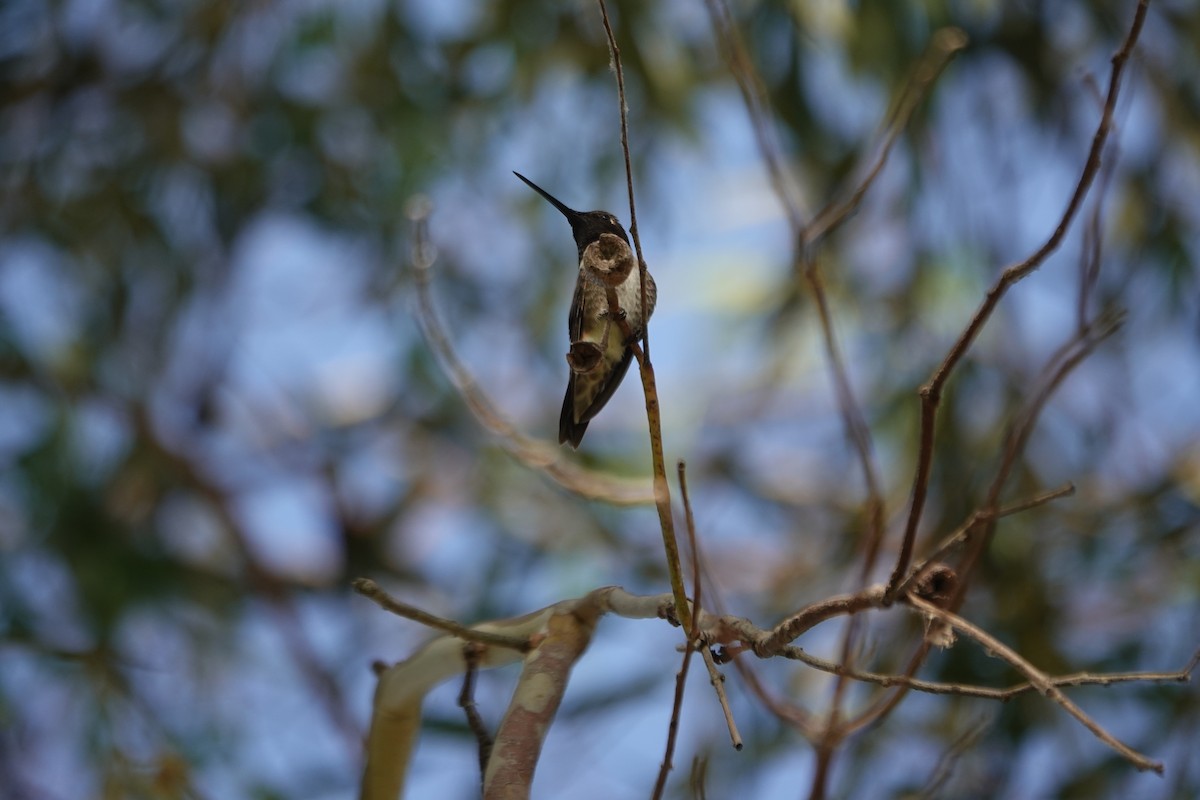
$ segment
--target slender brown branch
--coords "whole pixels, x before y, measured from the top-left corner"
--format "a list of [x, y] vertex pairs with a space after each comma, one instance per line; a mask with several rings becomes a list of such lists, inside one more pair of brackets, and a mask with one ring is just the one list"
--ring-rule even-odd
[[1038, 269], [1049, 255], [1057, 249], [1074, 219], [1101, 166], [1101, 158], [1112, 124], [1112, 119], [1125, 67], [1139, 36], [1146, 16], [1149, 0], [1139, 0], [1129, 32], [1113, 59], [1104, 108], [1079, 180], [1054, 231], [1039, 249], [1024, 260], [1005, 269], [930, 379], [920, 390], [921, 414], [917, 465], [914, 476], [910, 507], [900, 551], [889, 585], [888, 599], [893, 600], [909, 565], [928, 490], [933, 461], [934, 428], [943, 390], [952, 373], [989, 320], [995, 308], [1011, 286]]
[[1090, 316], [1088, 311], [1093, 291], [1099, 279], [1103, 249], [1103, 231], [1102, 222], [1105, 199], [1114, 174], [1117, 161], [1118, 144], [1115, 138], [1108, 148], [1111, 156], [1103, 160], [1096, 198], [1092, 205], [1092, 211], [1084, 230], [1084, 240], [1080, 257], [1078, 286], [1076, 308], [1077, 328], [1081, 331], [1086, 327]]
[[437, 629], [468, 642], [507, 648], [527, 653], [531, 648], [531, 643], [528, 637], [517, 637], [471, 628], [451, 620], [439, 617], [423, 610], [397, 600], [380, 587], [374, 580], [359, 578], [352, 581], [351, 585], [355, 591], [374, 602], [383, 609], [431, 628]]
[[[1045, 405], [1068, 375], [1094, 351], [1096, 347], [1119, 329], [1123, 316], [1117, 313], [1103, 316], [1088, 327], [1078, 333], [1050, 359], [1044, 369], [1040, 387], [1009, 429], [997, 473], [989, 489], [984, 505], [985, 509], [994, 508], [1015, 464], [1024, 451]], [[960, 582], [956, 590], [952, 608], [960, 607], [973, 570], [988, 547], [995, 530], [996, 515], [992, 514], [980, 523], [984, 526], [984, 535], [975, 539], [965, 555], [959, 570]]]
[[963, 618], [913, 595], [907, 595], [906, 600], [915, 610], [946, 623], [965, 635], [975, 640], [990, 653], [1000, 657], [1024, 675], [1038, 692], [1060, 706], [1103, 742], [1140, 770], [1147, 770], [1162, 774], [1163, 765], [1142, 755], [1115, 738], [1074, 703], [1044, 673], [1002, 642]]
[[[870, 428], [852, 387], [837, 340], [820, 264], [816, 254], [816, 244], [828, 233], [843, 223], [858, 206], [885, 164], [895, 142], [934, 81], [955, 53], [966, 45], [966, 35], [954, 28], [935, 33], [930, 48], [914, 70], [904, 89], [888, 122], [873, 165], [845, 200], [828, 204], [812, 223], [795, 233], [794, 260], [810, 289], [816, 305], [826, 351], [826, 360], [832, 374], [839, 410], [847, 436], [856, 454], [866, 487], [867, 532], [862, 545], [863, 556], [858, 577], [865, 582], [875, 568], [884, 538], [884, 503]], [[824, 732], [816, 744], [818, 761], [811, 796], [822, 796], [835, 746], [842, 739], [840, 710], [848, 684], [840, 675], [835, 685], [829, 713], [825, 717]], [[859, 619], [853, 616], [842, 631], [841, 660], [848, 667], [852, 666], [860, 629]]]
[[[818, 670], [887, 688], [900, 687], [931, 694], [968, 696], [1005, 702], [1038, 689], [1032, 682], [1025, 682], [1002, 688], [998, 688], [922, 680], [903, 674], [880, 673], [866, 670], [848, 668], [844, 664], [815, 656], [797, 646], [789, 645], [779, 651], [778, 656], [802, 662]], [[1119, 683], [1135, 682], [1156, 683], [1188, 683], [1200, 655], [1199, 651], [1184, 668], [1171, 672], [1092, 673], [1087, 671], [1046, 678], [1049, 683], [1060, 688], [1070, 688], [1082, 686], [1107, 686]]]
[[[1092, 352], [1097, 345], [1116, 330], [1121, 316], [1115, 315], [1097, 320], [1090, 328], [1074, 336], [1053, 354], [1042, 371], [1041, 387], [1010, 427], [998, 470], [983, 506], [975, 511], [963, 526], [939, 545], [901, 584], [907, 593], [928, 569], [937, 564], [941, 554], [960, 543], [971, 540], [971, 547], [964, 555], [959, 569], [958, 581], [947, 607], [955, 609], [961, 606], [975, 567], [989, 545], [999, 518], [1035, 505], [1065, 494], [1064, 488], [997, 510], [998, 498], [1016, 459], [1023, 450], [1044, 405], [1067, 375]], [[888, 698], [867, 708], [849, 726], [858, 729], [889, 713], [902, 698], [907, 689], [901, 687]], [[928, 651], [927, 641], [917, 647], [905, 673], [911, 677], [919, 667]], [[976, 536], [975, 532], [982, 527], [982, 535]]]
[[900, 588], [901, 595], [907, 592], [913, 584], [930, 565], [940, 562], [951, 550], [968, 540], [973, 530], [983, 522], [1014, 515], [1050, 502], [1056, 499], [1074, 494], [1075, 488], [1073, 483], [1068, 482], [1062, 486], [1005, 507], [991, 511], [987, 509], [977, 509], [956, 529], [931, 550], [919, 563], [913, 566]]
[[681, 712], [688, 670], [692, 656], [695, 650], [693, 639], [689, 638], [686, 642], [681, 666], [676, 676], [676, 683], [672, 711], [668, 727], [668, 736], [665, 750], [652, 794], [653, 800], [660, 800], [665, 792], [668, 775], [673, 768], [673, 757], [676, 744]]
[[654, 499], [658, 513], [669, 577], [676, 605], [676, 614], [685, 631], [690, 631], [692, 623], [685, 590], [667, 479], [661, 429], [661, 414], [655, 376], [648, 349], [647, 268], [642, 252], [637, 226], [631, 163], [628, 141], [628, 110], [625, 97], [623, 69], [621, 65], [619, 48], [610, 23], [604, 0], [598, 2], [616, 74], [620, 107], [621, 144], [625, 162], [631, 221], [630, 233], [634, 242], [640, 274], [642, 314], [642, 347], [638, 347], [632, 336], [627, 323], [620, 315], [615, 291], [610, 288], [607, 293], [609, 310], [616, 319], [638, 363], [643, 386], [652, 457]]
[[[700, 623], [704, 613], [701, 603], [702, 595], [702, 558], [686, 481], [686, 463], [681, 459], [677, 465], [689, 541], [692, 552], [693, 584], [694, 588], [693, 599], [694, 614], [692, 631], [688, 646], [693, 646], [700, 637]], [[743, 747], [743, 742], [724, 688], [725, 676], [718, 668], [709, 649], [704, 647], [701, 652], [713, 688], [722, 710], [733, 747], [740, 751]]]
[[663, 758], [652, 795], [655, 800], [662, 798], [669, 773], [673, 768], [673, 762], [688, 670], [699, 632], [699, 623], [701, 616], [701, 589], [698, 548], [693, 515], [687, 488], [685, 462], [681, 459], [676, 463], [682, 501], [684, 505], [687, 532], [693, 556], [693, 594], [692, 605], [693, 611], [692, 624], [685, 642], [682, 663], [676, 677], [676, 684], [666, 746]]
[[868, 588], [854, 594], [838, 595], [810, 605], [776, 625], [761, 643], [755, 643], [755, 654], [769, 653], [774, 654], [783, 647], [820, 623], [838, 616], [852, 615], [868, 609], [882, 607], [884, 590], [882, 585]]
[[947, 27], [935, 32], [926, 51], [917, 63], [884, 127], [884, 131], [876, 148], [876, 155], [865, 175], [843, 200], [829, 202], [805, 229], [801, 237], [802, 247], [810, 247], [839, 226], [856, 210], [885, 165], [896, 142], [907, 127], [915, 110], [924, 100], [930, 88], [957, 53], [966, 47], [968, 40], [966, 33], [959, 28]]
[[480, 658], [480, 646], [468, 641], [463, 647], [463, 657], [466, 667], [464, 671], [463, 682], [458, 701], [466, 716], [469, 728], [476, 737], [480, 770], [480, 786], [482, 791], [484, 778], [494, 742], [478, 710], [474, 697], [474, 691]]
[[884, 503], [870, 428], [853, 389], [837, 339], [819, 262], [809, 251], [799, 251], [797, 255], [806, 259], [803, 275], [809, 286], [817, 308], [826, 355], [826, 362], [832, 374], [839, 411], [846, 434], [855, 451], [866, 487], [866, 514], [868, 525], [864, 549], [865, 555], [860, 571], [860, 578], [865, 580], [873, 569], [884, 534]]
[[707, 794], [706, 790], [708, 759], [700, 756], [694, 756], [689, 777], [689, 787], [691, 791], [693, 800], [707, 800]]
[[710, 682], [716, 694], [721, 707], [730, 737], [731, 743], [735, 750], [739, 751], [743, 749], [744, 744], [735, 720], [724, 688], [725, 676], [717, 667], [712, 651], [704, 647], [700, 652], [704, 661], [709, 674]]
[[[701, 610], [702, 588], [699, 545], [695, 527], [695, 522], [686, 479], [686, 462], [681, 458], [677, 463], [677, 474], [680, 486], [681, 497], [685, 513], [685, 522], [689, 545], [692, 555], [693, 607], [698, 619]], [[694, 623], [690, 634], [693, 639], [698, 635], [698, 623]]]
[[1041, 386], [1009, 430], [1001, 460], [997, 473], [989, 489], [986, 502], [988, 507], [995, 506], [1017, 460], [1023, 452], [1045, 405], [1068, 375], [1104, 341], [1119, 329], [1124, 319], [1124, 313], [1116, 312], [1103, 315], [1077, 333], [1063, 349], [1061, 357], [1049, 361], [1043, 371]]
[[604, 0], [598, 0], [617, 84], [620, 116], [620, 138], [625, 168], [630, 214], [630, 224], [629, 233], [633, 240], [638, 263], [640, 286], [640, 297], [642, 328], [642, 345], [646, 360], [650, 359], [648, 335], [647, 267], [642, 251], [636, 213], [632, 168], [628, 137], [628, 107], [626, 99], [623, 68], [621, 63], [620, 50], [611, 25]]

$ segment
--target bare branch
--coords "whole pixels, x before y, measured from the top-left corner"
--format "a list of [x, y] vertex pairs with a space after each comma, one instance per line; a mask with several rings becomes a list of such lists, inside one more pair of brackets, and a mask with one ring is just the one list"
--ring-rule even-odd
[[673, 762], [688, 670], [699, 632], [698, 627], [701, 609], [701, 588], [698, 549], [694, 521], [687, 487], [685, 462], [681, 460], [676, 463], [682, 501], [684, 505], [687, 531], [693, 556], [693, 594], [692, 605], [693, 611], [691, 628], [685, 642], [682, 663], [676, 677], [676, 684], [671, 715], [669, 721], [666, 747], [652, 796], [656, 800], [662, 799], [669, 773], [673, 767]]
[[919, 612], [945, 623], [981, 644], [987, 651], [1003, 659], [1024, 675], [1039, 693], [1056, 703], [1074, 717], [1102, 742], [1120, 754], [1139, 770], [1150, 770], [1162, 775], [1163, 765], [1142, 755], [1115, 738], [1074, 703], [1056, 686], [1050, 678], [1002, 642], [961, 617], [913, 595], [907, 595], [906, 602]]
[[722, 47], [729, 70], [738, 85], [752, 128], [760, 155], [765, 165], [773, 189], [785, 213], [794, 241], [800, 241], [804, 225], [804, 214], [786, 170], [772, 124], [772, 114], [766, 90], [747, 52], [724, 0], [705, 0], [715, 37]]
[[885, 124], [880, 144], [876, 146], [876, 157], [862, 179], [844, 200], [830, 203], [819, 212], [800, 237], [802, 247], [810, 247], [839, 226], [855, 211], [885, 165], [895, 143], [908, 124], [915, 110], [924, 100], [930, 88], [956, 54], [966, 47], [969, 38], [961, 29], [949, 27], [935, 32], [926, 51], [918, 62], [903, 90], [892, 113]]
[[452, 620], [442, 618], [398, 600], [391, 596], [374, 581], [364, 578], [359, 578], [352, 581], [352, 587], [355, 591], [374, 602], [383, 609], [431, 628], [445, 632], [464, 641], [512, 649], [521, 652], [527, 652], [533, 647], [528, 637], [513, 636], [465, 626]]
[[710, 677], [710, 683], [717, 695], [724, 717], [730, 737], [731, 743], [735, 750], [739, 751], [743, 749], [744, 744], [735, 720], [724, 688], [725, 680], [724, 674], [719, 671], [711, 650], [704, 648], [701, 653]]
[[988, 321], [999, 302], [1011, 286], [1038, 269], [1047, 257], [1058, 248], [1099, 170], [1125, 68], [1144, 23], [1149, 0], [1139, 0], [1128, 35], [1113, 58], [1105, 104], [1082, 173], [1064, 212], [1052, 234], [1038, 250], [1026, 259], [1005, 269], [928, 382], [920, 388], [921, 408], [918, 460], [914, 476], [911, 503], [899, 556], [889, 584], [889, 600], [895, 597], [895, 591], [908, 569], [926, 498], [933, 461], [933, 444], [935, 424], [943, 390], [952, 373]]
[[1050, 502], [1056, 499], [1074, 494], [1075, 488], [1074, 483], [1068, 483], [1058, 488], [1042, 493], [1023, 501], [992, 511], [985, 509], [976, 509], [965, 522], [943, 540], [919, 563], [912, 568], [899, 590], [900, 595], [906, 593], [929, 566], [942, 560], [952, 549], [969, 540], [972, 533], [978, 525], [984, 522], [1016, 514]]
[[496, 741], [485, 773], [483, 797], [488, 800], [528, 797], [535, 770], [545, 738], [550, 729], [567, 687], [571, 670], [588, 646], [601, 610], [593, 604], [581, 603], [573, 611], [555, 613], [548, 619], [544, 640], [526, 658], [518, 683], [496, 735]]
[[481, 652], [479, 646], [474, 643], [468, 642], [463, 645], [463, 658], [466, 664], [463, 679], [463, 685], [457, 702], [466, 715], [469, 728], [476, 737], [480, 770], [480, 786], [482, 791], [484, 778], [494, 742], [478, 710], [474, 697], [474, 690]]
[[604, 0], [598, 0], [612, 61], [612, 67], [616, 77], [618, 92], [620, 123], [620, 138], [625, 168], [630, 212], [630, 224], [629, 233], [633, 240], [639, 266], [641, 317], [643, 321], [642, 334], [643, 349], [646, 361], [650, 360], [650, 352], [648, 340], [647, 285], [647, 267], [642, 251], [636, 213], [631, 160], [628, 137], [628, 107], [626, 99], [623, 68], [621, 63], [620, 50], [610, 23], [606, 6]]
[[[887, 688], [900, 687], [931, 694], [974, 697], [1004, 702], [1038, 689], [1032, 682], [1026, 682], [1003, 688], [997, 688], [921, 680], [908, 675], [884, 673], [849, 668], [842, 664], [815, 656], [797, 646], [789, 645], [779, 651], [778, 656], [802, 662], [818, 670]], [[1119, 683], [1137, 682], [1152, 683], [1187, 683], [1195, 668], [1200, 650], [1182, 670], [1170, 672], [1146, 672], [1102, 673], [1082, 672], [1046, 678], [1049, 683], [1060, 688], [1087, 686], [1107, 686]]]
[[631, 219], [630, 233], [636, 250], [640, 275], [642, 314], [642, 347], [637, 346], [625, 321], [620, 315], [615, 291], [609, 286], [607, 294], [610, 313], [617, 319], [624, 336], [638, 362], [643, 386], [649, 431], [654, 479], [654, 497], [659, 519], [670, 582], [676, 605], [676, 613], [685, 630], [691, 630], [691, 618], [684, 585], [667, 479], [661, 429], [661, 414], [655, 375], [649, 353], [647, 301], [647, 268], [642, 252], [637, 226], [631, 163], [628, 141], [628, 114], [619, 47], [612, 29], [604, 0], [598, 0], [617, 80], [620, 109], [621, 141], [625, 164]]

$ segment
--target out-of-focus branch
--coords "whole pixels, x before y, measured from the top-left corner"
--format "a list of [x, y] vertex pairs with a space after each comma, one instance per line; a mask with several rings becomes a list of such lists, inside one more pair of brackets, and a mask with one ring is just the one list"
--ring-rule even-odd
[[[808, 286], [817, 309], [825, 351], [846, 436], [855, 451], [865, 483], [867, 531], [862, 544], [863, 555], [860, 576], [865, 581], [875, 567], [884, 537], [884, 501], [871, 432], [850, 380], [838, 340], [816, 248], [817, 243], [844, 222], [860, 203], [886, 162], [893, 146], [931, 85], [955, 53], [966, 45], [966, 36], [956, 28], [939, 31], [907, 84], [885, 126], [874, 160], [858, 183], [849, 191], [834, 191], [834, 199], [806, 226], [799, 202], [795, 199], [770, 123], [770, 112], [763, 87], [723, 0], [706, 0], [713, 31], [722, 46], [730, 70], [738, 84], [772, 186], [784, 210], [794, 241], [794, 268]], [[818, 743], [818, 755], [829, 755], [840, 736], [837, 712], [846, 684], [839, 678], [822, 741], [830, 747]], [[851, 664], [858, 628], [853, 619], [842, 636], [842, 659], [847, 665]], [[791, 622], [801, 627], [809, 621], [799, 616]]]
[[771, 185], [784, 211], [794, 241], [799, 243], [804, 227], [804, 211], [784, 164], [772, 122], [772, 113], [766, 89], [746, 50], [731, 14], [724, 0], [705, 0], [715, 38], [721, 47], [729, 70], [738, 86], [752, 129], [760, 156], [766, 168]]
[[966, 33], [959, 28], [949, 27], [935, 31], [928, 47], [913, 70], [884, 126], [875, 149], [875, 157], [857, 184], [845, 194], [844, 199], [835, 199], [823, 208], [805, 229], [800, 237], [801, 246], [805, 248], [813, 246], [838, 227], [856, 210], [885, 165], [896, 142], [907, 127], [915, 110], [924, 100], [929, 90], [956, 54], [966, 47], [968, 40]]
[[916, 797], [920, 800], [932, 800], [946, 795], [942, 790], [950, 777], [956, 764], [963, 755], [973, 749], [982, 736], [987, 726], [986, 721], [982, 719], [970, 726], [966, 732], [955, 737], [951, 745], [942, 754], [921, 791]]
[[248, 590], [265, 602], [275, 615], [282, 638], [294, 663], [323, 710], [339, 731], [349, 751], [357, 757], [362, 736], [361, 727], [352, 714], [339, 682], [310, 642], [293, 596], [293, 588], [264, 567], [249, 539], [243, 523], [234, 513], [228, 492], [188, 458], [167, 445], [152, 422], [149, 409], [143, 404], [133, 409], [133, 421], [137, 431], [136, 438], [179, 484], [189, 488], [206, 501], [240, 560]]
[[[1118, 330], [1123, 319], [1123, 313], [1104, 314], [1088, 326], [1080, 330], [1048, 360], [1038, 381], [1039, 387], [1014, 421], [1007, 432], [1000, 462], [984, 503], [984, 512], [995, 507], [1017, 461], [1024, 451], [1045, 405], [1068, 375], [1093, 352], [1106, 339]], [[977, 523], [983, 527], [983, 535], [974, 538], [964, 556], [959, 571], [960, 578], [952, 608], [956, 609], [960, 607], [974, 569], [988, 548], [995, 531], [997, 514], [987, 514]]]
[[837, 340], [830, 307], [815, 246], [854, 212], [886, 163], [893, 145], [941, 72], [957, 52], [966, 47], [966, 35], [956, 28], [939, 29], [909, 79], [885, 124], [870, 167], [854, 174], [863, 176], [850, 188], [833, 191], [833, 200], [806, 226], [799, 204], [789, 191], [790, 181], [770, 125], [770, 110], [765, 90], [723, 0], [706, 0], [711, 25], [724, 53], [730, 71], [737, 82], [755, 134], [756, 143], [775, 192], [784, 209], [793, 237], [795, 270], [809, 286], [817, 308], [825, 350], [846, 435], [857, 455], [866, 486], [868, 527], [861, 574], [866, 577], [873, 569], [883, 537], [883, 498], [869, 428], [851, 384]]
[[673, 768], [673, 760], [682, 708], [688, 671], [699, 632], [698, 627], [701, 608], [701, 588], [698, 547], [692, 510], [687, 486], [685, 462], [681, 459], [676, 463], [682, 501], [684, 506], [686, 527], [690, 546], [693, 555], [692, 572], [692, 623], [685, 643], [681, 666], [676, 676], [676, 683], [671, 714], [668, 726], [668, 735], [663, 758], [652, 794], [653, 800], [660, 800], [665, 792], [668, 775]]
[[1104, 235], [1102, 225], [1104, 203], [1118, 161], [1119, 147], [1115, 139], [1108, 147], [1109, 155], [1103, 158], [1096, 197], [1093, 203], [1092, 211], [1084, 230], [1084, 239], [1080, 257], [1076, 310], [1077, 328], [1081, 331], [1087, 326], [1090, 315], [1089, 308], [1094, 290], [1099, 278]]
[[647, 490], [644, 480], [627, 480], [587, 469], [562, 457], [562, 449], [524, 435], [498, 411], [459, 358], [434, 308], [430, 290], [430, 277], [434, 262], [434, 255], [428, 240], [427, 226], [430, 209], [428, 202], [417, 201], [410, 204], [410, 216], [414, 224], [413, 263], [421, 327], [431, 348], [436, 354], [448, 377], [477, 421], [498, 438], [505, 450], [518, 461], [533, 470], [540, 472], [562, 487], [582, 497], [622, 506], [645, 505], [655, 501], [654, 493]]

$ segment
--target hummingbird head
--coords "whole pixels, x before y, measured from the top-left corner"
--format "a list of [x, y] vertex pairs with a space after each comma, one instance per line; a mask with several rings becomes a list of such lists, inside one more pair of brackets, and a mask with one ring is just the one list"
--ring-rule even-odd
[[515, 175], [537, 192], [563, 214], [570, 224], [580, 257], [588, 245], [598, 240], [603, 233], [610, 233], [618, 236], [629, 244], [629, 239], [626, 231], [614, 215], [606, 211], [600, 210], [581, 212], [573, 210], [524, 176], [514, 171]]

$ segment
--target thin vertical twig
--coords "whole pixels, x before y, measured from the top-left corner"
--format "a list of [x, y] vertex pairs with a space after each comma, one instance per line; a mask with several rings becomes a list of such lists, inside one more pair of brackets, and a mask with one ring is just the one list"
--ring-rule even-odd
[[482, 789], [489, 759], [494, 745], [494, 741], [478, 711], [474, 696], [474, 691], [482, 646], [472, 642], [465, 642], [463, 646], [463, 659], [465, 663], [463, 682], [458, 701], [466, 716], [469, 728], [476, 737], [480, 770], [480, 785]]
[[636, 213], [631, 160], [628, 139], [628, 107], [626, 99], [623, 68], [621, 63], [620, 50], [611, 25], [604, 0], [598, 0], [612, 60], [612, 67], [616, 77], [620, 112], [620, 137], [624, 162], [630, 212], [630, 225], [629, 232], [633, 240], [638, 263], [640, 286], [641, 319], [643, 323], [642, 336], [642, 346], [646, 361], [650, 361], [650, 351], [648, 342], [647, 295], [647, 267], [642, 251]]
[[[628, 140], [628, 114], [620, 52], [604, 0], [597, 0], [607, 38], [617, 82], [620, 111], [620, 126], [622, 150], [625, 163], [631, 222], [630, 230], [638, 260], [643, 314], [642, 347], [630, 340], [629, 345], [638, 363], [643, 386], [651, 446], [655, 503], [658, 513], [668, 571], [678, 619], [686, 631], [691, 630], [692, 616], [688, 606], [675, 530], [666, 471], [661, 428], [661, 414], [655, 376], [648, 348], [648, 329], [646, 288], [647, 284], [647, 267], [643, 255], [637, 226], [631, 161]], [[609, 307], [615, 306], [615, 292], [609, 290]], [[621, 320], [622, 331], [628, 339], [627, 323]]]
[[673, 758], [676, 745], [688, 670], [699, 633], [701, 591], [699, 561], [693, 515], [687, 488], [685, 463], [681, 458], [676, 465], [682, 501], [684, 505], [686, 525], [690, 545], [693, 555], [693, 578], [692, 623], [685, 644], [681, 666], [676, 678], [676, 684], [672, 710], [668, 727], [668, 737], [663, 758], [652, 795], [653, 800], [660, 800], [665, 792], [668, 775], [673, 768]]

